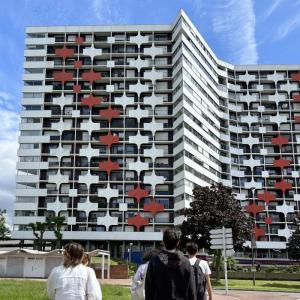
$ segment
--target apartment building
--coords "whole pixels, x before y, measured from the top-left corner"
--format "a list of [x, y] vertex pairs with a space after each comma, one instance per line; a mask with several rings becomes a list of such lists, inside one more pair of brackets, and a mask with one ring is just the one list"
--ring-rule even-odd
[[[180, 11], [172, 25], [84, 26], [28, 27], [26, 31], [25, 69], [19, 142], [17, 182], [13, 237], [20, 239], [34, 238], [27, 223], [43, 221], [52, 216], [64, 216], [63, 239], [81, 241], [90, 249], [97, 248], [110, 249], [113, 255], [121, 255], [133, 244], [133, 251], [143, 251], [161, 241], [163, 229], [179, 225], [183, 220], [182, 211], [193, 199], [192, 187], [220, 182], [233, 188], [237, 198], [250, 216], [254, 218], [258, 252], [262, 256], [272, 256], [273, 250], [284, 252], [287, 240], [293, 230], [292, 219], [299, 210], [300, 193], [299, 189], [298, 144], [300, 126], [299, 65], [234, 66], [218, 59], [183, 11]], [[45, 239], [54, 239], [53, 233], [46, 230]]]

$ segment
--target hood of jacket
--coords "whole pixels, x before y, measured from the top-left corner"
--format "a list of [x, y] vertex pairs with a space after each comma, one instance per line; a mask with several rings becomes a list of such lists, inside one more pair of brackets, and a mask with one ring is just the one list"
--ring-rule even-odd
[[172, 269], [176, 269], [177, 268], [181, 265], [182, 261], [183, 255], [180, 251], [171, 252], [164, 250], [162, 250], [158, 255], [158, 257], [159, 261], [167, 267]]

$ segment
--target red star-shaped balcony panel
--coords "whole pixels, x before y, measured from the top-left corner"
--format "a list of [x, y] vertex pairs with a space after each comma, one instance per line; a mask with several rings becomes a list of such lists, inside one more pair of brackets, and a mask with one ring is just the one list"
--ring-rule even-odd
[[254, 228], [255, 237], [257, 241], [259, 238], [260, 237], [265, 236], [265, 230], [256, 226]]
[[78, 60], [76, 61], [74, 61], [73, 66], [76, 68], [81, 68], [82, 66], [82, 61]]
[[85, 81], [89, 81], [91, 84], [93, 81], [100, 80], [102, 77], [100, 72], [95, 72], [92, 70], [85, 72], [82, 74], [82, 79]]
[[99, 170], [102, 171], [106, 171], [108, 173], [108, 177], [112, 171], [116, 171], [120, 169], [120, 167], [118, 163], [116, 162], [111, 161], [110, 157], [107, 161], [105, 161], [99, 162]]
[[78, 35], [75, 39], [75, 43], [79, 45], [83, 43], [83, 37], [79, 36]]
[[268, 206], [271, 201], [275, 201], [276, 199], [276, 195], [273, 193], [271, 193], [267, 191], [265, 191], [265, 192], [261, 194], [257, 194], [259, 195], [257, 196], [259, 200], [264, 201], [265, 201]]
[[110, 123], [113, 118], [117, 118], [121, 115], [120, 114], [119, 110], [113, 109], [110, 104], [108, 108], [104, 110], [100, 110], [100, 116], [103, 118], [108, 119], [108, 120]]
[[294, 101], [296, 102], [300, 102], [300, 94], [296, 94], [298, 95], [294, 95], [292, 96]]
[[128, 197], [131, 197], [136, 199], [138, 204], [139, 202], [140, 204], [140, 200], [143, 198], [148, 197], [149, 193], [149, 191], [145, 189], [141, 189], [139, 185], [135, 188], [136, 189], [130, 190], [128, 192]]
[[54, 72], [53, 76], [55, 81], [59, 81], [63, 83], [63, 84], [67, 81], [71, 81], [73, 78], [73, 73], [71, 72], [67, 72], [64, 70], [59, 72]]
[[277, 146], [281, 147], [286, 144], [288, 144], [289, 140], [288, 142], [288, 138], [278, 135], [280, 136], [275, 137], [277, 138], [272, 138], [272, 144], [279, 145]]
[[149, 223], [148, 219], [143, 217], [138, 213], [137, 215], [133, 217], [129, 217], [128, 220], [128, 225], [131, 225], [136, 227], [137, 231], [140, 231], [140, 228], [143, 226], [145, 226], [149, 224]]
[[154, 216], [158, 213], [164, 211], [164, 205], [157, 202], [153, 199], [149, 204], [144, 204], [144, 211], [149, 212]]
[[272, 217], [269, 216], [265, 218], [264, 221], [265, 224], [268, 225], [272, 224], [273, 220], [272, 222]]
[[87, 105], [91, 110], [94, 105], [99, 105], [101, 104], [101, 100], [100, 97], [96, 97], [91, 94], [89, 96], [81, 99], [81, 103], [84, 105]]
[[100, 136], [99, 140], [101, 144], [102, 143], [108, 145], [109, 147], [110, 148], [112, 144], [115, 144], [119, 142], [119, 136], [115, 135], [111, 135], [113, 134], [110, 132], [106, 135]]
[[296, 72], [298, 73], [295, 73], [291, 76], [292, 80], [299, 81], [300, 81], [300, 71]]
[[264, 207], [260, 205], [257, 205], [254, 201], [251, 205], [247, 205], [245, 208], [246, 211], [250, 213], [255, 217], [256, 215], [257, 214], [264, 211]]
[[77, 84], [73, 86], [73, 92], [78, 93], [81, 91], [81, 85], [79, 84]]
[[281, 159], [273, 160], [272, 164], [273, 162], [273, 166], [278, 167], [282, 169], [286, 167], [290, 166], [291, 162], [290, 160], [285, 160], [287, 159], [279, 158]]
[[55, 49], [55, 54], [60, 57], [67, 58], [65, 57], [69, 57], [73, 55], [74, 55], [74, 49], [67, 48], [65, 44], [63, 48]]
[[292, 187], [293, 187], [291, 183], [287, 182], [283, 179], [279, 182], [276, 182], [274, 186], [276, 190], [277, 189], [278, 189], [282, 191], [283, 193], [284, 194], [286, 190], [292, 189]]
[[300, 123], [300, 116], [294, 116], [294, 119], [295, 123]]

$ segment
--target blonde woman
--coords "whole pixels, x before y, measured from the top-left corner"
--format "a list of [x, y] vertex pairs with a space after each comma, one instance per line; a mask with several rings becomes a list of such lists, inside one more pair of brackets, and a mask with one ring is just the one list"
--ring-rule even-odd
[[95, 275], [95, 272], [90, 268], [88, 268], [81, 263], [84, 255], [84, 249], [81, 244], [74, 243], [70, 243], [65, 246], [64, 257], [64, 264], [54, 268], [48, 278], [47, 285], [48, 294], [51, 300], [102, 300], [102, 295], [99, 283]]

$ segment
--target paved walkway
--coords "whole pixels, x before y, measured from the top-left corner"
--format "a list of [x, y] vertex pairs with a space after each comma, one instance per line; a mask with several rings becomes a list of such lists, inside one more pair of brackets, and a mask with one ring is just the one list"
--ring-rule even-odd
[[[213, 300], [300, 300], [300, 293], [295, 293], [273, 292], [263, 292], [243, 291], [229, 291], [229, 295], [226, 296], [224, 291], [222, 290], [215, 290], [214, 293]], [[102, 281], [99, 281], [102, 283], [109, 284], [126, 286], [130, 286], [131, 284], [131, 279], [112, 279], [108, 280], [106, 279]]]
[[296, 293], [276, 292], [264, 292], [242, 291], [229, 291], [229, 295], [228, 296], [224, 295], [224, 291], [215, 291], [214, 295], [213, 300], [296, 300], [300, 299], [300, 293]]

